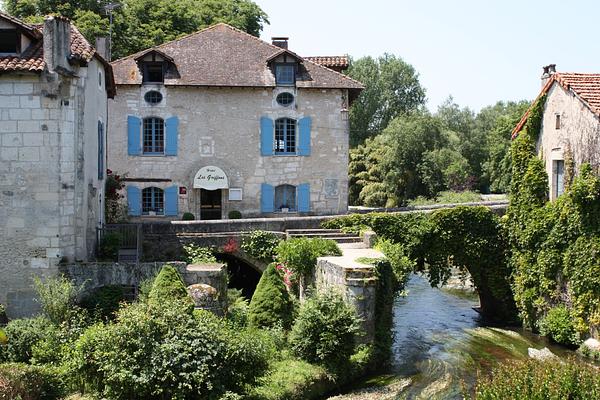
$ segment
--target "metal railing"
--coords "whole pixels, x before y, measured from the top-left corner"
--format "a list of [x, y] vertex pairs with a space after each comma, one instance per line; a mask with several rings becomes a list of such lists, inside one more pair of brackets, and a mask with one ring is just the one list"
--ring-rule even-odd
[[100, 256], [99, 252], [104, 241], [108, 239], [109, 234], [115, 242], [118, 262], [133, 263], [139, 263], [142, 256], [142, 242], [143, 236], [141, 224], [108, 224], [101, 228], [97, 228], [97, 240], [96, 255]]

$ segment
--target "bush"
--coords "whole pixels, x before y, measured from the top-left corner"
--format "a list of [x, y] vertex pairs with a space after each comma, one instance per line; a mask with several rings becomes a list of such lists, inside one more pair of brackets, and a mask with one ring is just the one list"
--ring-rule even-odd
[[411, 273], [415, 270], [416, 266], [414, 262], [406, 256], [406, 251], [402, 245], [393, 243], [388, 240], [380, 240], [378, 246], [390, 263], [393, 272], [395, 276], [395, 284], [397, 285], [394, 290], [398, 290], [405, 285]]
[[109, 285], [97, 289], [91, 294], [87, 296], [82, 300], [81, 305], [88, 310], [95, 313], [103, 319], [110, 319], [118, 309], [121, 302], [125, 300], [123, 288], [118, 285]]
[[182, 217], [182, 220], [185, 221], [191, 221], [196, 219], [194, 214], [189, 212], [185, 212]]
[[547, 314], [539, 321], [539, 328], [542, 335], [547, 336], [558, 343], [570, 346], [577, 345], [580, 341], [579, 337], [569, 311], [565, 305], [559, 305], [549, 310]]
[[59, 369], [47, 366], [37, 366], [15, 363], [8, 363], [6, 364], [0, 364], [0, 400], [52, 400], [62, 398], [66, 393], [66, 388]]
[[249, 301], [242, 296], [242, 291], [238, 289], [228, 289], [227, 292], [228, 305], [227, 308], [226, 316], [229, 321], [231, 321], [234, 326], [244, 327], [248, 325], [249, 313]]
[[243, 237], [241, 248], [244, 252], [254, 258], [267, 262], [272, 261], [278, 244], [281, 240], [274, 234], [275, 233], [257, 230]]
[[208, 247], [201, 247], [197, 245], [193, 244], [185, 245], [183, 247], [186, 254], [186, 262], [189, 264], [208, 264], [217, 262], [212, 249]]
[[276, 249], [277, 259], [293, 271], [304, 277], [311, 273], [316, 265], [317, 257], [328, 256], [340, 256], [342, 253], [336, 242], [331, 240], [319, 238], [310, 239], [308, 238], [301, 237], [297, 238], [293, 238], [280, 242]]
[[276, 268], [275, 264], [270, 264], [263, 273], [251, 300], [249, 308], [249, 322], [251, 326], [258, 327], [275, 327], [281, 325], [285, 330], [290, 328], [293, 316], [293, 304], [290, 298], [283, 281]]
[[47, 319], [43, 317], [38, 317], [34, 318], [13, 320], [8, 323], [4, 330], [8, 340], [7, 344], [0, 347], [0, 361], [29, 363], [33, 355], [33, 347], [49, 335], [53, 335], [56, 329], [52, 323]]
[[304, 360], [337, 368], [347, 363], [355, 348], [355, 340], [360, 327], [359, 320], [354, 309], [345, 302], [341, 295], [333, 292], [315, 294], [301, 305], [298, 316], [290, 334], [290, 342], [294, 353]]
[[154, 281], [148, 296], [148, 304], [157, 307], [162, 307], [165, 303], [178, 302], [186, 307], [189, 311], [193, 310], [194, 304], [178, 271], [173, 266], [166, 264], [161, 269]]
[[37, 277], [34, 278], [34, 285], [40, 301], [42, 310], [49, 320], [58, 325], [62, 322], [68, 321], [72, 311], [75, 307], [78, 296], [82, 290], [82, 287], [77, 288], [69, 278], [63, 276], [59, 277], [52, 277], [47, 279], [43, 282]]
[[600, 399], [600, 376], [594, 367], [571, 360], [565, 362], [528, 360], [523, 361], [501, 364], [493, 370], [491, 376], [480, 381], [476, 388], [475, 399], [480, 400], [512, 399], [527, 400], [547, 399], [551, 400], [574, 399]]
[[236, 210], [232, 210], [228, 212], [228, 218], [231, 219], [241, 219], [242, 217], [242, 215], [240, 211]]
[[102, 237], [98, 246], [98, 259], [103, 260], [110, 261], [114, 261], [118, 260], [118, 252], [123, 238], [121, 234], [117, 232], [111, 232], [102, 236]]

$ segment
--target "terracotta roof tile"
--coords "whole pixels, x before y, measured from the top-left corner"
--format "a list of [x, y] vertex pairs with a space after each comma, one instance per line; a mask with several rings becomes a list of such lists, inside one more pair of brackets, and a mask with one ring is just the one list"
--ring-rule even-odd
[[[600, 116], [600, 74], [582, 73], [566, 73], [558, 72], [554, 73], [542, 89], [536, 100], [548, 92], [555, 82], [561, 85], [565, 90], [573, 92], [595, 115]], [[523, 128], [528, 118], [531, 106], [523, 116], [517, 125], [513, 130], [512, 135], [513, 139]], [[534, 101], [532, 105], [536, 103]]]
[[330, 68], [340, 68], [344, 69], [349, 67], [349, 59], [347, 55], [343, 56], [315, 56], [305, 57], [305, 59], [309, 60], [323, 66]]
[[[176, 71], [165, 76], [165, 85], [217, 86], [242, 87], [275, 87], [275, 79], [267, 61], [276, 54], [281, 53], [282, 49], [240, 30], [223, 23], [221, 23], [153, 48], [165, 54], [174, 60]], [[307, 88], [339, 88], [359, 91], [364, 87], [361, 83], [312, 61], [300, 58], [302, 60], [296, 86]], [[135, 60], [141, 55], [153, 49], [149, 49], [112, 62], [116, 83], [126, 85], [142, 84], [142, 76]]]

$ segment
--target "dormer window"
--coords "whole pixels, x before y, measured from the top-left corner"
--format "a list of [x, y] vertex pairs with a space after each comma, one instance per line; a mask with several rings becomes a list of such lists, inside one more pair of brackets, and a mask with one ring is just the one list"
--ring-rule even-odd
[[296, 76], [295, 77], [296, 64], [286, 63], [284, 64], [275, 64], [276, 85], [294, 85]]
[[160, 62], [147, 62], [143, 64], [143, 83], [164, 83], [164, 63]]
[[20, 52], [20, 36], [16, 29], [0, 29], [0, 54], [16, 54]]

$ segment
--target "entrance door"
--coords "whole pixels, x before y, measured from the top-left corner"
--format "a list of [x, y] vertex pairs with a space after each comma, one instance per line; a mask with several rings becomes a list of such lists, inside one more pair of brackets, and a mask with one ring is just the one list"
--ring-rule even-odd
[[201, 203], [200, 208], [200, 220], [212, 220], [221, 219], [222, 206], [221, 203], [222, 197], [221, 193], [221, 189], [213, 190], [200, 189], [201, 193], [200, 199]]

